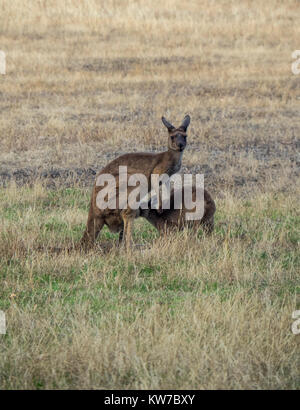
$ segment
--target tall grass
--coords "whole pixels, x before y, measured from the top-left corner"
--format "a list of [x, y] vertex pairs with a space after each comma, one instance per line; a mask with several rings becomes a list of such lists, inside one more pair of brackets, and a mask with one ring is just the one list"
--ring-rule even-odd
[[8, 334], [0, 336], [0, 382], [2, 388], [87, 388], [178, 389], [229, 388], [274, 389], [299, 388], [299, 368], [298, 337], [291, 332], [292, 312], [296, 310], [299, 291], [299, 218], [296, 198], [279, 195], [261, 194], [251, 200], [235, 200], [229, 193], [224, 200], [218, 200], [216, 230], [212, 237], [194, 236], [188, 231], [161, 238], [145, 220], [137, 220], [134, 242], [141, 245], [130, 256], [116, 247], [116, 236], [104, 230], [94, 250], [87, 254], [67, 250], [80, 236], [84, 227], [89, 193], [80, 189], [64, 189], [59, 192], [48, 192], [38, 185], [33, 189], [24, 188], [16, 190], [12, 187], [1, 191], [1, 219], [2, 229], [0, 241], [1, 273], [0, 308], [6, 312]]

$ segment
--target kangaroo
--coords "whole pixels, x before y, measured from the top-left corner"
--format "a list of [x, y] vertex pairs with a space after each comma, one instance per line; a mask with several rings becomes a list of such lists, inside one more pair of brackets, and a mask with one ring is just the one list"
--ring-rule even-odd
[[[201, 225], [205, 233], [211, 234], [214, 228], [214, 216], [216, 208], [215, 203], [208, 191], [204, 189], [204, 213], [201, 220], [186, 220], [185, 216], [187, 212], [194, 212], [196, 209], [188, 210], [184, 207], [184, 186], [181, 190], [182, 198], [182, 209], [174, 209], [174, 198], [175, 192], [172, 188], [170, 195], [170, 209], [164, 209], [162, 213], [158, 213], [156, 209], [150, 209], [151, 201], [148, 202], [149, 209], [140, 209], [140, 215], [148, 220], [161, 234], [171, 230], [181, 230], [186, 226], [198, 230]], [[192, 200], [196, 201], [196, 189], [193, 185], [192, 192]]]
[[[128, 206], [124, 210], [117, 206], [116, 209], [99, 209], [96, 202], [97, 196], [104, 186], [97, 186], [97, 178], [102, 174], [109, 174], [115, 177], [116, 183], [116, 197], [119, 201], [119, 189], [120, 183], [119, 166], [127, 166], [127, 182], [130, 175], [137, 174], [142, 174], [146, 176], [148, 183], [148, 195], [151, 190], [151, 174], [156, 174], [160, 175], [165, 174], [172, 175], [180, 170], [183, 152], [186, 146], [187, 140], [187, 129], [190, 123], [190, 116], [186, 115], [180, 127], [176, 128], [162, 116], [162, 121], [168, 131], [168, 150], [160, 153], [128, 153], [118, 157], [103, 168], [99, 173], [96, 178], [92, 193], [86, 229], [81, 240], [80, 245], [85, 248], [92, 246], [103, 226], [107, 225], [111, 232], [120, 232], [119, 238], [119, 242], [123, 241], [127, 250], [131, 247], [133, 223], [134, 219], [140, 215], [140, 209], [132, 209]], [[133, 187], [128, 187], [127, 196], [133, 189]], [[159, 198], [160, 203], [158, 212], [162, 212], [161, 207], [161, 201]]]

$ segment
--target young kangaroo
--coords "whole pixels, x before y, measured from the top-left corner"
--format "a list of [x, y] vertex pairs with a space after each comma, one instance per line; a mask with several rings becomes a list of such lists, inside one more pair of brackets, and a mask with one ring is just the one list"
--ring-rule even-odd
[[[204, 213], [201, 220], [185, 220], [186, 213], [194, 212], [196, 208], [188, 210], [184, 207], [184, 186], [181, 190], [182, 209], [174, 209], [174, 197], [175, 193], [174, 189], [171, 190], [170, 199], [170, 209], [164, 209], [162, 213], [158, 213], [156, 209], [150, 209], [151, 201], [148, 202], [149, 209], [140, 209], [140, 215], [148, 220], [151, 224], [155, 226], [160, 233], [163, 233], [170, 230], [181, 230], [186, 226], [192, 228], [196, 231], [201, 225], [203, 229], [207, 234], [213, 233], [214, 225], [215, 203], [208, 191], [204, 190]], [[196, 189], [193, 185], [192, 192], [192, 200], [196, 201]]]
[[[176, 128], [162, 116], [162, 121], [168, 130], [168, 150], [160, 153], [128, 153], [117, 158], [104, 167], [97, 176], [96, 180], [92, 193], [88, 217], [87, 226], [81, 241], [81, 246], [85, 247], [90, 247], [94, 242], [103, 226], [107, 225], [112, 232], [120, 232], [119, 240], [124, 240], [127, 249], [130, 247], [132, 234], [133, 220], [140, 215], [140, 209], [131, 209], [127, 204], [127, 208], [122, 209], [118, 206], [114, 209], [100, 209], [96, 202], [98, 193], [103, 189], [103, 186], [97, 186], [97, 180], [101, 174], [109, 174], [115, 177], [116, 185], [115, 196], [119, 202], [120, 184], [119, 166], [127, 166], [127, 181], [130, 176], [134, 174], [142, 174], [147, 178], [148, 184], [148, 194], [151, 190], [151, 174], [156, 174], [160, 175], [165, 174], [172, 175], [180, 170], [183, 152], [186, 146], [186, 140], [187, 136], [186, 132], [190, 122], [190, 117], [186, 115], [180, 127]], [[127, 198], [130, 193], [135, 187], [128, 187]], [[158, 211], [161, 212], [161, 207]]]

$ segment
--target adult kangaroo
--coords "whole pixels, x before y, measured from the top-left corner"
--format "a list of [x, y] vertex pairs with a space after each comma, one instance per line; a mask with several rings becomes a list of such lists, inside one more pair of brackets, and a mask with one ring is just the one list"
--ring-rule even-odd
[[[120, 209], [119, 202], [115, 209], [100, 209], [97, 205], [97, 196], [104, 187], [97, 185], [97, 181], [104, 174], [110, 174], [116, 179], [115, 194], [118, 203], [120, 198], [120, 172], [119, 167], [127, 166], [127, 183], [130, 176], [136, 174], [143, 174], [146, 178], [148, 182], [148, 194], [151, 190], [151, 174], [161, 175], [164, 174], [172, 175], [180, 170], [183, 152], [186, 146], [187, 134], [187, 129], [190, 123], [190, 116], [186, 115], [181, 125], [177, 128], [175, 127], [162, 116], [162, 121], [168, 130], [168, 150], [160, 153], [127, 153], [115, 159], [103, 168], [97, 176], [93, 189], [92, 194], [86, 229], [81, 240], [81, 246], [86, 248], [91, 246], [94, 242], [102, 228], [105, 224], [113, 232], [120, 232], [119, 240], [124, 242], [128, 251], [131, 245], [133, 224], [134, 219], [140, 215], [140, 209], [131, 209], [128, 203], [126, 209]], [[127, 186], [127, 198], [130, 193], [135, 187]], [[160, 198], [158, 212], [162, 212]]]

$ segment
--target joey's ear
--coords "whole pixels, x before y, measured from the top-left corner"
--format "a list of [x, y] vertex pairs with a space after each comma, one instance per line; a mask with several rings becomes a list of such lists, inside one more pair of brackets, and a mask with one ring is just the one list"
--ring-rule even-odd
[[184, 129], [182, 130], [186, 131], [190, 123], [190, 116], [188, 115], [187, 114], [184, 118], [184, 119], [180, 127], [180, 129]]
[[166, 118], [162, 116], [162, 120], [163, 124], [167, 127], [168, 131], [171, 132], [176, 129], [175, 128], [175, 127], [165, 119]]

